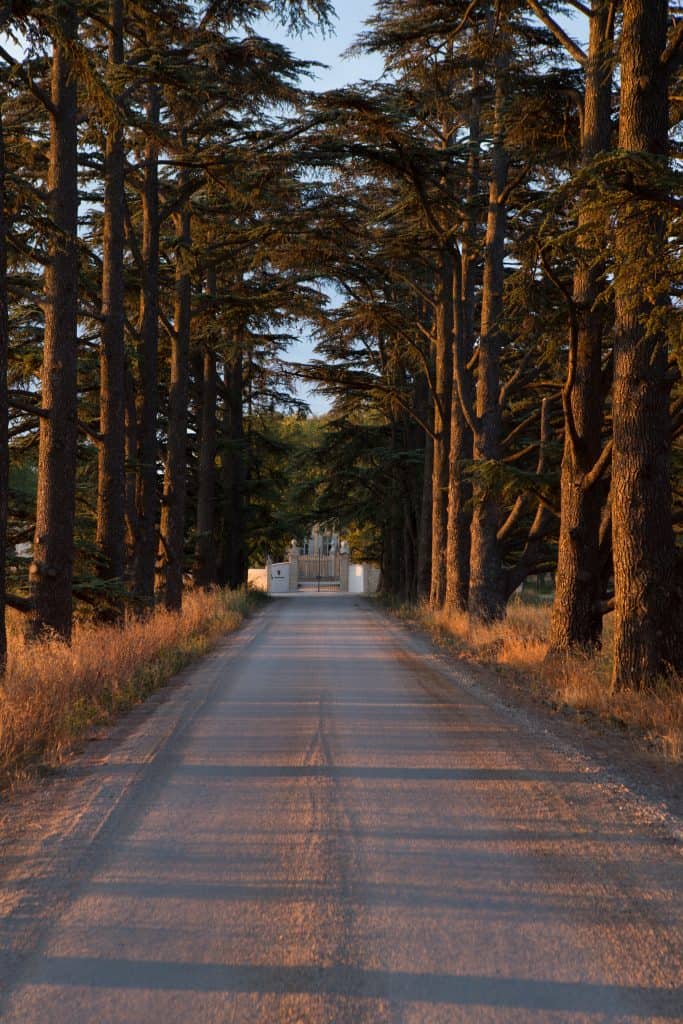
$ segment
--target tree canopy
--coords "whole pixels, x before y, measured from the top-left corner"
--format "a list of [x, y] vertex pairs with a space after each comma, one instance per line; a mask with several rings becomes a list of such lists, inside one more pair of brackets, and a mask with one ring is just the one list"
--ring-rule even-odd
[[[668, 0], [377, 0], [354, 49], [383, 57], [385, 76], [319, 94], [308, 88], [312, 65], [254, 30], [264, 14], [293, 33], [330, 31], [334, 12], [328, 0], [154, 0], [16, 0], [2, 7], [0, 142], [0, 553], [5, 601], [26, 614], [28, 635], [70, 635], [74, 614], [119, 619], [128, 608], [143, 614], [155, 601], [180, 611], [185, 586], [244, 585], [249, 564], [281, 553], [316, 520], [339, 522], [359, 557], [379, 562], [385, 592], [493, 621], [528, 575], [555, 574], [550, 651], [559, 657], [600, 646], [604, 615], [615, 614], [614, 686], [642, 687], [683, 669], [683, 485], [680, 284], [681, 17]], [[297, 390], [297, 374], [328, 396], [331, 413], [312, 420]], [[315, 336], [317, 355], [297, 371], [286, 352], [303, 326]]]

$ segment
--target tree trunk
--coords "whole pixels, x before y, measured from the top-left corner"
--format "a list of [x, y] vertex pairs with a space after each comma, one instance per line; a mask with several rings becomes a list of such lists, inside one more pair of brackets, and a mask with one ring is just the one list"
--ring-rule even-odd
[[[404, 526], [402, 543], [406, 554], [404, 565], [404, 580], [403, 587], [405, 600], [414, 604], [418, 596], [418, 559], [420, 544], [421, 504], [423, 487], [421, 475], [416, 473], [413, 465], [405, 464], [402, 473], [404, 496]], [[424, 430], [413, 418], [404, 414], [403, 425], [404, 451], [417, 452], [423, 444]], [[419, 403], [418, 395], [427, 389], [417, 385], [416, 408]]]
[[445, 246], [442, 250], [438, 271], [435, 304], [435, 359], [434, 430], [432, 480], [432, 544], [430, 604], [432, 608], [441, 608], [444, 602], [446, 590], [446, 559], [447, 537], [451, 400], [453, 361], [453, 315], [452, 286], [454, 269], [452, 251]]
[[244, 548], [245, 517], [244, 512], [244, 489], [246, 476], [243, 412], [243, 356], [238, 346], [237, 350], [231, 361], [226, 361], [224, 373], [225, 398], [222, 446], [222, 482], [223, 496], [222, 549], [220, 580], [222, 584], [234, 589], [246, 582], [246, 554]]
[[431, 532], [432, 498], [433, 452], [433, 441], [431, 435], [425, 431], [425, 442], [422, 494], [420, 509], [417, 560], [417, 596], [419, 600], [429, 599], [431, 583]]
[[[104, 579], [119, 580], [123, 578], [125, 557], [125, 391], [124, 304], [124, 176], [125, 160], [123, 134], [121, 125], [113, 125], [108, 131], [106, 141], [103, 241], [102, 300], [103, 322], [100, 359], [100, 439], [98, 462], [97, 545], [99, 556], [98, 573]], [[114, 69], [123, 63], [123, 0], [110, 0], [109, 11], [110, 27], [109, 68]]]
[[[134, 594], [142, 604], [153, 605], [156, 555], [156, 528], [158, 505], [157, 472], [158, 453], [157, 432], [158, 404], [159, 235], [160, 230], [158, 156], [158, 142], [151, 135], [146, 145], [142, 199], [142, 253], [143, 267], [140, 303], [140, 339], [138, 351], [138, 448], [136, 488], [137, 528], [134, 582]], [[150, 86], [147, 108], [147, 116], [151, 126], [158, 125], [160, 116], [160, 95], [157, 86]]]
[[468, 367], [474, 348], [475, 270], [477, 247], [477, 219], [475, 202], [480, 190], [480, 118], [479, 75], [476, 69], [472, 76], [472, 92], [469, 120], [469, 149], [467, 175], [468, 212], [461, 253], [456, 254], [454, 285], [454, 336], [453, 383], [452, 390], [447, 549], [447, 572], [445, 605], [448, 611], [467, 611], [469, 598], [471, 546], [471, 482], [466, 465], [473, 457], [473, 440], [471, 427], [473, 403], [472, 398], [472, 379]]
[[69, 43], [76, 40], [78, 23], [77, 4], [55, 0], [51, 9], [55, 23], [59, 28], [59, 41], [55, 40], [51, 71], [50, 140], [47, 183], [52, 226], [48, 262], [44, 276], [45, 318], [43, 361], [41, 376], [43, 414], [40, 418], [38, 464], [38, 480], [35, 537], [30, 579], [34, 607], [30, 632], [37, 636], [50, 631], [67, 640], [71, 635], [77, 440], [77, 298], [78, 280], [77, 97], [76, 76], [69, 56]]
[[471, 518], [470, 509], [471, 487], [466, 468], [464, 464], [472, 458], [472, 435], [461, 402], [457, 378], [459, 361], [461, 369], [471, 356], [471, 338], [466, 338], [464, 318], [462, 287], [462, 261], [459, 253], [455, 258], [458, 270], [454, 277], [454, 326], [455, 346], [461, 350], [455, 353], [453, 364], [453, 380], [451, 410], [451, 427], [449, 457], [449, 469], [445, 606], [448, 611], [457, 612], [467, 610], [469, 592], [470, 532]]
[[407, 466], [402, 475], [404, 497], [403, 502], [403, 525], [401, 541], [405, 556], [402, 561], [402, 597], [404, 601], [414, 603], [417, 595], [417, 527], [419, 511], [415, 490], [413, 474], [407, 471]]
[[504, 59], [500, 59], [497, 73], [491, 170], [482, 293], [481, 334], [477, 366], [476, 411], [473, 451], [474, 465], [470, 597], [470, 611], [477, 618], [487, 622], [501, 618], [505, 611], [504, 577], [500, 547], [497, 536], [501, 517], [496, 484], [488, 472], [499, 459], [501, 434], [500, 381], [500, 357], [505, 338], [503, 323], [503, 301], [505, 238], [507, 215], [503, 193], [507, 183], [509, 158], [505, 145], [504, 110], [505, 104]]
[[[571, 325], [567, 377], [563, 390], [564, 418], [564, 448], [561, 472], [561, 513], [558, 552], [556, 592], [551, 616], [550, 651], [563, 655], [574, 649], [589, 651], [599, 643], [602, 627], [602, 616], [597, 610], [602, 585], [599, 550], [600, 522], [607, 489], [602, 477], [593, 480], [590, 475], [600, 457], [603, 416], [602, 347], [604, 311], [596, 307], [604, 268], [596, 258], [595, 243], [584, 238], [582, 252], [582, 234], [595, 229], [595, 212], [587, 211], [584, 199], [578, 214], [578, 255], [573, 285], [574, 321]], [[584, 167], [589, 167], [594, 158], [609, 148], [612, 80], [612, 21], [607, 0], [593, 0], [583, 111], [582, 157]]]
[[[520, 557], [505, 573], [505, 597], [507, 602], [520, 585], [531, 575], [538, 571], [538, 565], [548, 561], [549, 556], [548, 551], [547, 538], [553, 527], [555, 515], [543, 502], [539, 500], [534, 518], [526, 536], [525, 544]], [[552, 441], [551, 402], [547, 397], [542, 400], [541, 407], [540, 437], [539, 450], [536, 473], [540, 479], [546, 471], [546, 460], [548, 449]], [[506, 531], [506, 526], [510, 529], [516, 518], [517, 506], [514, 506], [505, 524], [499, 532], [499, 540]], [[520, 514], [524, 507], [523, 503], [519, 508]]]
[[[400, 472], [395, 472], [390, 475], [388, 483], [388, 499], [386, 505], [385, 548], [386, 568], [383, 567], [383, 576], [384, 590], [394, 599], [402, 599], [403, 565], [405, 554], [402, 548], [405, 500], [405, 493]], [[389, 450], [394, 453], [399, 449], [400, 443], [397, 436], [398, 430], [396, 418], [391, 416]]]
[[[171, 368], [168, 408], [168, 432], [160, 531], [158, 567], [158, 588], [163, 592], [165, 607], [172, 611], [179, 611], [182, 606], [187, 476], [187, 417], [191, 306], [191, 279], [189, 267], [189, 253], [191, 244], [189, 207], [175, 218], [180, 243], [176, 257], [175, 284], [174, 329], [171, 344]], [[187, 185], [185, 174], [180, 174], [180, 189]]]
[[[614, 351], [612, 510], [615, 605], [614, 686], [641, 688], [653, 686], [660, 675], [683, 667], [680, 590], [676, 589], [670, 479], [671, 437], [669, 407], [668, 343], [659, 312], [669, 299], [665, 256], [666, 226], [660, 207], [652, 200], [627, 196], [619, 203], [615, 250], [616, 321]], [[667, 68], [661, 58], [666, 46], [668, 5], [666, 0], [624, 0], [621, 48], [621, 105], [619, 147], [624, 154], [634, 154], [627, 167], [634, 189], [656, 186], [658, 171], [667, 169], [668, 127]]]
[[201, 420], [198, 479], [196, 559], [198, 585], [207, 588], [214, 584], [217, 578], [217, 571], [215, 541], [215, 494], [216, 488], [215, 469], [217, 432], [216, 411], [217, 394], [216, 379], [216, 354], [208, 345], [203, 352]]
[[126, 360], [124, 381], [125, 387], [125, 535], [127, 575], [131, 576], [134, 571], [138, 530], [138, 524], [136, 500], [136, 488], [138, 445], [138, 423], [136, 405], [136, 390], [134, 376]]
[[[217, 407], [217, 358], [210, 339], [205, 345], [200, 357], [199, 378], [199, 403], [200, 411], [198, 415], [199, 451], [198, 455], [196, 537], [195, 553], [196, 565], [196, 580], [198, 585], [207, 588], [215, 584], [218, 578], [218, 563], [216, 547], [216, 501]], [[207, 271], [206, 295], [210, 304], [215, 302], [217, 289], [216, 272], [213, 267]]]
[[8, 512], [9, 464], [8, 433], [8, 402], [7, 379], [9, 344], [8, 302], [7, 287], [7, 255], [6, 238], [7, 226], [5, 218], [5, 164], [4, 131], [1, 106], [0, 109], [0, 676], [5, 672], [7, 656], [7, 643], [5, 609], [6, 587], [6, 540]]

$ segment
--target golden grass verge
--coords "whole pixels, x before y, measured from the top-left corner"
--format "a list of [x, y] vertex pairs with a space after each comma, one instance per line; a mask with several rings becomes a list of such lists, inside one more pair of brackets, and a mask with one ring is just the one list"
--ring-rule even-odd
[[644, 740], [671, 762], [680, 763], [683, 759], [683, 680], [659, 681], [654, 687], [641, 691], [614, 691], [610, 684], [612, 636], [611, 616], [606, 619], [603, 649], [592, 657], [576, 657], [561, 661], [547, 660], [550, 608], [513, 600], [503, 621], [487, 625], [474, 622], [464, 613], [435, 612], [424, 605], [417, 607], [417, 619], [438, 641], [445, 642], [461, 656], [488, 665], [495, 665], [530, 684], [531, 692], [557, 708], [572, 708], [586, 716], [594, 716], [628, 730]]
[[122, 625], [77, 624], [70, 645], [54, 639], [30, 644], [23, 639], [21, 617], [16, 613], [8, 614], [9, 654], [6, 676], [0, 682], [0, 789], [42, 768], [56, 765], [70, 748], [94, 726], [106, 722], [140, 702], [191, 661], [207, 652], [221, 635], [238, 627], [247, 612], [251, 598], [246, 592], [215, 591], [190, 591], [185, 595], [182, 615], [157, 609], [146, 618], [128, 617]]

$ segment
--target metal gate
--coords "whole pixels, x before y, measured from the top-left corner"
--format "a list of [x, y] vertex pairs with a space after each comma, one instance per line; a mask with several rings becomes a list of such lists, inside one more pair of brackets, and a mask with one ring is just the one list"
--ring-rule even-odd
[[305, 589], [331, 590], [339, 588], [341, 584], [341, 557], [339, 553], [326, 555], [300, 556], [298, 560], [298, 584], [300, 588]]

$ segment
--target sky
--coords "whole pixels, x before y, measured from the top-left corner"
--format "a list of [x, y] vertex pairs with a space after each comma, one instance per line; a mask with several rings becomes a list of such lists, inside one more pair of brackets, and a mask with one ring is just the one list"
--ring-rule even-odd
[[[381, 58], [373, 55], [343, 59], [342, 55], [354, 41], [359, 32], [363, 30], [363, 22], [373, 11], [373, 0], [336, 0], [337, 16], [334, 21], [334, 34], [323, 37], [318, 33], [301, 37], [291, 37], [278, 25], [264, 19], [254, 27], [265, 36], [285, 45], [299, 58], [317, 61], [329, 67], [316, 69], [316, 78], [306, 87], [320, 91], [337, 88], [362, 79], [377, 79], [382, 73], [383, 67]], [[313, 354], [314, 345], [306, 335], [306, 325], [301, 324], [301, 339], [290, 347], [286, 358], [295, 362], [306, 362]], [[316, 416], [329, 410], [329, 402], [310, 388], [301, 386], [300, 395], [307, 401]]]
[[382, 60], [378, 57], [372, 56], [342, 60], [341, 54], [354, 42], [357, 35], [363, 28], [363, 21], [372, 14], [374, 5], [372, 0], [338, 0], [335, 4], [337, 13], [334, 22], [334, 33], [324, 37], [317, 33], [300, 37], [289, 37], [280, 26], [273, 22], [264, 19], [256, 24], [257, 31], [262, 31], [263, 35], [286, 45], [297, 57], [317, 61], [329, 67], [318, 69], [316, 78], [310, 87], [319, 90], [333, 89], [362, 78], [377, 78], [382, 72]]

